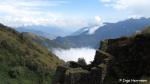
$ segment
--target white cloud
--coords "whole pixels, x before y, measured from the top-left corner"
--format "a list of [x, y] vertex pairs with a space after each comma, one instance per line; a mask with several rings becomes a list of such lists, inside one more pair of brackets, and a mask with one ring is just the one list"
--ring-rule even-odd
[[100, 0], [101, 2], [106, 3], [111, 2], [111, 0]]
[[1, 2], [1, 4], [8, 4], [18, 7], [28, 7], [26, 8], [33, 7], [40, 7], [38, 6], [42, 7], [40, 6], [44, 7], [42, 6], [48, 7], [59, 6], [70, 3], [66, 0], [8, 0], [2, 1], [0, 0]]
[[137, 15], [132, 15], [127, 18], [139, 19], [143, 16]]
[[54, 26], [64, 28], [68, 28], [68, 29], [72, 28], [76, 28], [76, 30], [83, 27], [91, 25], [100, 24], [101, 18], [99, 16], [95, 16], [95, 18], [91, 18], [90, 20], [87, 20], [87, 18], [76, 17], [67, 15], [62, 12], [56, 12], [52, 11], [49, 9], [47, 8], [59, 7], [57, 6], [67, 5], [69, 2], [69, 0], [18, 0], [5, 0], [0, 3], [0, 23], [2, 23], [6, 25], [16, 27], [26, 25], [39, 25]]
[[[51, 20], [55, 20], [55, 19], [60, 17], [62, 15], [58, 13], [53, 13], [49, 11], [43, 11], [42, 9], [36, 10], [36, 8], [41, 8], [38, 6], [47, 5], [47, 7], [52, 6], [57, 6], [63, 3], [57, 2], [49, 3], [45, 4], [47, 3], [43, 1], [43, 4], [42, 1], [38, 0], [38, 1], [33, 0], [33, 1], [23, 1], [25, 0], [19, 1], [13, 0], [9, 1], [7, 0], [0, 3], [0, 14], [1, 12], [0, 16], [1, 20], [0, 21], [5, 23], [6, 24], [10, 25], [17, 26], [25, 24], [27, 25], [34, 24], [42, 24], [40, 23], [47, 24], [49, 22], [51, 22]], [[34, 1], [34, 3], [32, 2]], [[4, 15], [1, 15], [2, 14]]]
[[95, 16], [96, 23], [99, 25], [101, 22], [102, 24], [102, 18], [99, 16]]
[[106, 2], [102, 0], [100, 1], [105, 5], [103, 6], [110, 7], [111, 7], [120, 11], [125, 11], [131, 15], [138, 15], [146, 17], [150, 17], [150, 8], [149, 10], [150, 6], [150, 0], [137, 0], [139, 1], [135, 0], [109, 0], [109, 2], [106, 1]]
[[94, 22], [93, 26], [89, 27], [88, 34], [94, 34], [96, 30], [100, 28], [100, 27], [104, 25], [101, 17], [100, 16], [96, 16], [94, 17], [95, 21], [95, 23], [93, 19], [93, 23]]
[[44, 0], [31, 0], [33, 1], [27, 0], [19, 0], [21, 1], [15, 0], [6, 0], [1, 3], [0, 4], [0, 22], [5, 24], [9, 26], [13, 26], [15, 27], [25, 25], [47, 25], [60, 27], [65, 28], [78, 28], [83, 27], [88, 25], [88, 21], [84, 20], [86, 19], [80, 19], [75, 17], [71, 17], [67, 18], [66, 15], [61, 14], [63, 13], [53, 12], [46, 8], [48, 8], [58, 6], [64, 5], [69, 3], [68, 1], [62, 0]]
[[88, 34], [94, 34], [96, 30], [100, 28], [102, 25], [100, 26], [95, 26], [90, 28], [88, 32]]
[[89, 21], [87, 23], [89, 24], [85, 27], [98, 26], [99, 26], [103, 24], [103, 21], [101, 16], [95, 16], [93, 17], [86, 21]]
[[66, 61], [77, 61], [79, 57], [80, 58], [84, 58], [85, 59], [87, 63], [91, 63], [89, 62], [94, 60], [95, 53], [95, 49], [87, 48], [72, 48], [68, 50], [58, 49], [54, 49], [53, 52], [54, 53], [58, 56], [60, 56], [58, 57]]
[[129, 8], [139, 10], [135, 8], [137, 8], [145, 10], [145, 8], [148, 9], [147, 7], [150, 7], [149, 4], [150, 4], [150, 0], [138, 0], [140, 1], [134, 0], [116, 0], [114, 7], [118, 9], [128, 9]]

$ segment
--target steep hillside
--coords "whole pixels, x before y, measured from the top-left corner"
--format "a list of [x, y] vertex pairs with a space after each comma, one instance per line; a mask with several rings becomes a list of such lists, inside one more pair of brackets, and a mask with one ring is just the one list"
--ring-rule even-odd
[[92, 29], [85, 28], [81, 29], [81, 30], [80, 34], [74, 36], [60, 37], [54, 40], [57, 42], [67, 46], [74, 47], [87, 47], [98, 48], [97, 46], [99, 45], [99, 41], [106, 39], [109, 39], [118, 38], [122, 36], [127, 36], [131, 35], [136, 32], [139, 31], [140, 31], [145, 27], [149, 26], [150, 24], [150, 18], [141, 18], [139, 19], [129, 19], [115, 23], [106, 23], [102, 26], [98, 28], [94, 27], [95, 28], [94, 31], [95, 30], [92, 34], [90, 33], [89, 35], [90, 30], [92, 30]]
[[63, 63], [63, 61], [62, 61], [53, 54], [49, 52], [48, 51], [47, 49], [35, 43], [30, 41], [22, 36], [23, 35], [19, 33], [12, 29], [1, 24], [0, 25], [0, 84], [47, 84], [51, 82], [52, 76], [53, 71], [55, 70], [57, 66]]

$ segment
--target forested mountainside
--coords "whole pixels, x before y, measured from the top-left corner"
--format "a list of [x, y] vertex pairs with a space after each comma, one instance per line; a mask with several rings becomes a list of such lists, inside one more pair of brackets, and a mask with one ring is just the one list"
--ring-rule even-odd
[[65, 63], [61, 60], [47, 49], [36, 43], [32, 42], [29, 40], [23, 37], [23, 35], [17, 32], [9, 27], [5, 26], [2, 24], [0, 24], [0, 84], [50, 84], [51, 82], [52, 76], [57, 66], [62, 64]]

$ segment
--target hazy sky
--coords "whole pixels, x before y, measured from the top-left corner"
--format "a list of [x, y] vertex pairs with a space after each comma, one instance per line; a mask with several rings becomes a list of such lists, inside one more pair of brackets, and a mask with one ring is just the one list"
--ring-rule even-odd
[[150, 15], [150, 0], [0, 0], [0, 22], [10, 26], [14, 26], [31, 25], [47, 25], [56, 26], [64, 28], [78, 28], [90, 25], [100, 24], [104, 22], [115, 22], [117, 21], [126, 19], [130, 17], [136, 18], [143, 17], [149, 17]]

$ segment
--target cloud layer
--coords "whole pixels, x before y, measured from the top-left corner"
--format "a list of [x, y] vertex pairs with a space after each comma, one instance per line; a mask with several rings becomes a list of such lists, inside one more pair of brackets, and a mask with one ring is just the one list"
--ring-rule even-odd
[[149, 11], [150, 4], [150, 0], [99, 0], [107, 7], [111, 7], [120, 11], [125, 11], [129, 13], [134, 15], [150, 17], [150, 9]]
[[79, 57], [80, 58], [84, 58], [88, 64], [89, 63], [91, 62], [89, 61], [93, 61], [95, 54], [95, 49], [87, 48], [72, 48], [68, 50], [58, 49], [54, 49], [53, 52], [54, 53], [60, 58], [66, 61], [77, 61]]

